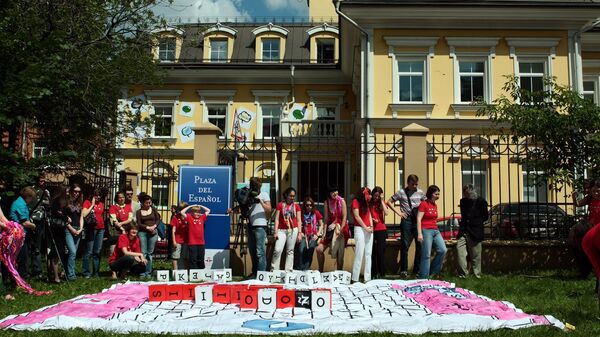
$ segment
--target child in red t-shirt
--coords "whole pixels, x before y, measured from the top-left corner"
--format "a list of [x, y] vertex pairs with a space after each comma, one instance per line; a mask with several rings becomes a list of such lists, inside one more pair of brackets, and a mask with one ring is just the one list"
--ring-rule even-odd
[[[205, 264], [204, 260], [205, 254], [204, 224], [207, 218], [210, 213], [210, 209], [201, 205], [190, 205], [182, 210], [181, 213], [186, 214], [187, 229], [187, 239], [188, 253], [189, 269], [205, 269]], [[190, 213], [186, 212], [190, 209]]]
[[181, 209], [185, 209], [188, 205], [184, 202], [182, 202], [171, 219], [170, 223], [172, 230], [172, 249], [171, 258], [174, 270], [179, 269], [187, 269], [187, 256], [188, 226], [186, 218], [186, 214], [181, 212]]

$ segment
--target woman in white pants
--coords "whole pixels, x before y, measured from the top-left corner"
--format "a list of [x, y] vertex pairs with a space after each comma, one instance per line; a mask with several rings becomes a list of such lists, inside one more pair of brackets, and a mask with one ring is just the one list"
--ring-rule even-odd
[[373, 223], [371, 214], [368, 205], [371, 198], [371, 192], [368, 187], [364, 187], [357, 193], [352, 201], [351, 208], [352, 214], [354, 218], [354, 226], [355, 256], [352, 271], [352, 282], [358, 282], [360, 274], [363, 257], [365, 261], [364, 266], [364, 282], [371, 281], [372, 248], [373, 244]]
[[286, 252], [285, 265], [285, 271], [289, 271], [293, 270], [294, 260], [294, 253], [295, 245], [298, 239], [298, 221], [301, 217], [301, 207], [294, 202], [296, 195], [296, 190], [292, 187], [288, 187], [283, 194], [284, 200], [277, 205], [275, 217], [275, 224], [276, 230], [275, 237], [276, 241], [272, 261], [272, 271], [280, 270], [280, 262], [284, 247]]

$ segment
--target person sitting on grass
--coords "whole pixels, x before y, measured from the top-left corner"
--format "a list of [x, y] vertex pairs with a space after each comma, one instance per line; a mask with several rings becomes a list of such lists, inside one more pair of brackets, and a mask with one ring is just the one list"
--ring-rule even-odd
[[[205, 269], [205, 248], [204, 225], [208, 216], [210, 213], [210, 209], [201, 205], [191, 205], [181, 210], [181, 213], [186, 215], [186, 220], [188, 227], [187, 245], [188, 249], [188, 261], [190, 269]], [[188, 214], [187, 214], [188, 210], [192, 211]], [[201, 211], [204, 211], [203, 215]]]
[[146, 269], [147, 260], [141, 251], [140, 240], [138, 237], [138, 226], [135, 224], [129, 224], [125, 233], [119, 237], [116, 247], [108, 261], [110, 269], [113, 273], [113, 279], [115, 279], [117, 272], [123, 279], [127, 272], [137, 275], [144, 273]]

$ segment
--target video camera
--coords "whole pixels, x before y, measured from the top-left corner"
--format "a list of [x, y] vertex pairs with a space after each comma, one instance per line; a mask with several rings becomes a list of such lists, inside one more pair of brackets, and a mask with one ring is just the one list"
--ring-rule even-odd
[[235, 190], [234, 195], [235, 200], [239, 206], [235, 207], [241, 209], [241, 217], [244, 219], [249, 219], [250, 211], [250, 206], [260, 202], [257, 197], [261, 191], [247, 187], [244, 187], [239, 189]]

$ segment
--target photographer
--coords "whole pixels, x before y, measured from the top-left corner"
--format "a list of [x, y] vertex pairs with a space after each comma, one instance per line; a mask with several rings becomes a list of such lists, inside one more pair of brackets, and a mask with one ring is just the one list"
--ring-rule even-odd
[[33, 187], [36, 193], [36, 197], [31, 212], [31, 219], [36, 226], [35, 230], [31, 232], [30, 241], [27, 243], [30, 249], [31, 267], [31, 271], [30, 276], [35, 277], [41, 275], [41, 254], [46, 251], [45, 243], [46, 235], [46, 228], [45, 224], [47, 219], [47, 215], [50, 205], [50, 194], [46, 187], [46, 178], [41, 174], [37, 179], [37, 184]]
[[272, 209], [269, 195], [264, 192], [260, 192], [262, 183], [260, 179], [253, 176], [250, 180], [250, 189], [253, 195], [257, 195], [252, 202], [249, 208], [248, 244], [248, 248], [252, 259], [252, 274], [255, 278], [258, 271], [266, 271], [267, 267], [266, 250], [266, 232], [268, 221]]

